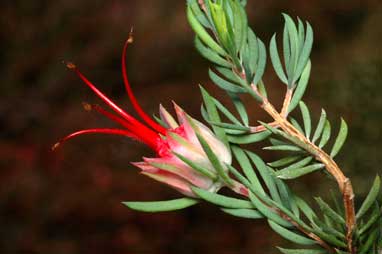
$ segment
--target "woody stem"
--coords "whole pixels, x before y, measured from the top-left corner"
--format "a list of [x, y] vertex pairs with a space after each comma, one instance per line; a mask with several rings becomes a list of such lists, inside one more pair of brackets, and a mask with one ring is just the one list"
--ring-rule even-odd
[[356, 220], [354, 204], [354, 193], [352, 185], [349, 178], [346, 177], [341, 170], [334, 160], [326, 153], [321, 149], [314, 144], [309, 140], [292, 125], [283, 115], [276, 111], [272, 104], [271, 104], [265, 97], [261, 106], [275, 121], [285, 133], [297, 139], [305, 144], [306, 150], [313, 155], [316, 159], [324, 164], [326, 169], [335, 179], [337, 183], [342, 194], [345, 211], [347, 231], [346, 236], [348, 251], [353, 254], [355, 251], [352, 242], [352, 237], [354, 229], [356, 225]]

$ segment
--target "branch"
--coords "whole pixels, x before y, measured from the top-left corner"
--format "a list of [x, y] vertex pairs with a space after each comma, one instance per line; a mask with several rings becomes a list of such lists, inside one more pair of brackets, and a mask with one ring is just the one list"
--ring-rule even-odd
[[308, 149], [308, 152], [315, 156], [316, 159], [324, 164], [327, 170], [336, 180], [343, 197], [343, 201], [345, 209], [345, 213], [347, 230], [346, 238], [349, 252], [353, 254], [356, 253], [352, 244], [352, 237], [354, 229], [356, 225], [356, 220], [354, 204], [354, 192], [350, 180], [346, 177], [333, 159], [325, 152], [310, 141], [301, 133], [281, 114], [276, 111], [272, 104], [271, 105], [265, 97], [263, 103], [261, 106], [275, 121], [275, 122], [279, 124], [280, 128], [288, 134], [304, 143]]

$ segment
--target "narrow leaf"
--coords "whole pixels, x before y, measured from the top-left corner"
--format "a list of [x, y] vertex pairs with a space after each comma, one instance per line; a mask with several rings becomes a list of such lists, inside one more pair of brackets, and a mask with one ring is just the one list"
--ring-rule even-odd
[[249, 126], [249, 118], [244, 105], [240, 98], [237, 94], [232, 93], [228, 93], [228, 94], [232, 101], [236, 109], [236, 110], [239, 114], [242, 121], [245, 126]]
[[346, 140], [348, 132], [348, 127], [345, 121], [341, 118], [341, 123], [339, 132], [332, 149], [330, 155], [332, 158], [336, 156], [342, 147]]
[[231, 143], [238, 144], [250, 144], [262, 141], [269, 137], [271, 134], [271, 132], [269, 131], [264, 131], [262, 132], [244, 135], [237, 136], [233, 136], [229, 135], [228, 138], [229, 142]]
[[296, 151], [298, 152], [303, 150], [299, 147], [292, 145], [280, 145], [276, 146], [270, 146], [262, 148], [265, 150], [280, 151], [292, 151], [296, 152]]
[[[208, 120], [214, 122], [221, 122], [220, 117], [213, 99], [208, 93], [201, 85], [200, 88], [204, 103], [206, 111], [208, 115]], [[217, 137], [225, 144], [228, 146], [228, 141], [224, 129], [221, 128], [216, 126], [212, 126], [212, 128]]]
[[325, 202], [320, 198], [315, 198], [315, 199], [323, 213], [333, 220], [334, 222], [339, 223], [343, 225], [345, 225], [345, 221], [343, 217], [337, 213]]
[[279, 78], [283, 83], [288, 84], [288, 81], [283, 69], [280, 59], [277, 47], [276, 40], [276, 34], [274, 34], [271, 40], [270, 45], [270, 55], [273, 67], [276, 73]]
[[285, 180], [294, 179], [313, 172], [318, 170], [324, 168], [324, 164], [316, 163], [318, 164], [315, 164], [300, 168], [291, 168], [283, 170], [277, 171], [276, 174], [277, 177]]
[[261, 194], [265, 195], [265, 192], [248, 158], [244, 151], [241, 148], [237, 146], [231, 146], [231, 148], [235, 157], [240, 165], [245, 175], [249, 181], [257, 190], [261, 192]]
[[226, 117], [232, 122], [239, 125], [241, 124], [239, 120], [221, 103], [216, 99], [212, 97], [211, 97], [218, 110]]
[[264, 216], [262, 214], [255, 210], [251, 209], [238, 209], [226, 208], [222, 208], [221, 210], [226, 213], [234, 216], [243, 218], [252, 219], [257, 219], [264, 218]]
[[203, 189], [195, 187], [192, 187], [192, 191], [199, 197], [209, 202], [219, 206], [228, 208], [245, 209], [250, 209], [254, 208], [253, 204], [251, 204], [251, 202], [244, 200], [234, 198], [230, 197], [227, 197], [223, 195], [207, 191]]
[[321, 135], [324, 128], [324, 127], [326, 120], [326, 113], [324, 109], [322, 109], [320, 118], [318, 122], [318, 124], [313, 136], [312, 140], [313, 144]]
[[277, 233], [284, 238], [292, 242], [303, 245], [313, 245], [317, 243], [313, 240], [299, 234], [292, 232], [294, 231], [289, 230], [270, 220], [268, 222], [271, 228]]
[[261, 177], [268, 189], [271, 195], [272, 199], [276, 201], [281, 203], [281, 199], [277, 189], [274, 177], [271, 173], [267, 166], [264, 162], [259, 156], [254, 153], [247, 151], [246, 152], [247, 156], [249, 157], [252, 162], [256, 167], [257, 171], [260, 173]]
[[143, 202], [121, 202], [125, 205], [131, 209], [144, 212], [162, 212], [178, 210], [186, 208], [194, 205], [199, 202], [198, 201], [194, 199], [188, 198], [179, 198], [181, 199], [176, 199], [167, 201], [163, 201]]
[[300, 155], [296, 155], [294, 156], [289, 156], [273, 162], [267, 164], [272, 167], [282, 167], [294, 162], [302, 158]]
[[188, 6], [187, 9], [187, 17], [190, 24], [192, 28], [199, 38], [214, 51], [222, 55], [226, 55], [225, 51], [217, 44], [217, 42], [213, 40], [213, 39], [199, 22], [196, 18], [190, 6]]
[[217, 65], [229, 68], [232, 67], [232, 64], [222, 57], [217, 53], [204, 45], [198, 37], [195, 37], [195, 46], [199, 53], [205, 58], [211, 62]]
[[356, 218], [358, 219], [362, 218], [373, 204], [377, 198], [378, 195], [380, 191], [381, 185], [380, 177], [377, 175], [371, 188], [367, 196], [357, 213]]
[[297, 87], [291, 100], [288, 110], [289, 113], [292, 112], [301, 100], [306, 90], [308, 83], [310, 75], [311, 69], [311, 63], [309, 60], [298, 82]]
[[307, 24], [307, 28], [305, 40], [303, 47], [301, 51], [296, 69], [294, 75], [294, 83], [298, 79], [303, 71], [304, 68], [309, 60], [309, 59], [313, 44], [313, 32], [312, 28], [308, 22]]
[[200, 173], [201, 174], [215, 180], [217, 180], [217, 175], [210, 171], [211, 170], [206, 169], [200, 165], [190, 160], [186, 157], [180, 154], [174, 152], [175, 155], [181, 160], [188, 165], [193, 169]]
[[325, 254], [326, 252], [322, 250], [306, 249], [288, 249], [277, 247], [283, 254]]
[[209, 76], [214, 83], [222, 89], [233, 93], [245, 93], [246, 91], [245, 89], [220, 77], [210, 69], [209, 72]]
[[319, 144], [319, 148], [320, 148], [324, 147], [326, 143], [327, 143], [330, 138], [331, 132], [331, 126], [329, 121], [327, 119], [325, 122], [323, 133]]
[[308, 139], [310, 138], [311, 130], [311, 119], [309, 111], [306, 105], [302, 100], [299, 104], [301, 112], [304, 124], [305, 134]]
[[290, 223], [282, 218], [268, 207], [254, 194], [251, 191], [249, 196], [251, 201], [254, 205], [263, 215], [265, 217], [269, 219], [269, 221], [274, 221], [276, 225], [281, 225], [285, 227], [293, 227]]
[[258, 38], [259, 55], [258, 60], [257, 67], [255, 71], [255, 76], [252, 82], [254, 85], [258, 85], [259, 81], [261, 80], [265, 70], [266, 64], [266, 49], [264, 43], [260, 40]]

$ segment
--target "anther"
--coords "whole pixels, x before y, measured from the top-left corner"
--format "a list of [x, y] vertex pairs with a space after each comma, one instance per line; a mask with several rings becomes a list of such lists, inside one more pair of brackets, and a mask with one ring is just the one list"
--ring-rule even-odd
[[85, 111], [91, 111], [93, 107], [92, 106], [92, 105], [86, 102], [82, 102], [83, 107]]
[[65, 64], [67, 68], [72, 69], [76, 69], [76, 65], [74, 63], [70, 62], [65, 62], [64, 60], [64, 64]]
[[127, 40], [127, 43], [131, 44], [131, 42], [132, 44], [134, 40], [133, 35], [133, 26], [130, 31], [129, 36]]
[[58, 142], [54, 144], [51, 148], [52, 151], [54, 151], [60, 146], [60, 142]]

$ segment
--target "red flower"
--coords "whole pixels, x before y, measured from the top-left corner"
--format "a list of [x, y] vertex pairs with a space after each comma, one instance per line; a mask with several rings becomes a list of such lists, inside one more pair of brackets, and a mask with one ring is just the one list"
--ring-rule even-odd
[[[87, 86], [113, 110], [113, 114], [97, 105], [93, 106], [88, 104], [84, 105], [87, 110], [93, 109], [106, 117], [119, 124], [123, 128], [119, 129], [113, 129], [101, 128], [81, 130], [73, 133], [67, 136], [57, 143], [53, 148], [54, 149], [64, 142], [79, 135], [97, 133], [120, 135], [125, 136], [139, 141], [147, 145], [156, 153], [157, 157], [153, 158], [143, 158], [143, 162], [133, 163], [136, 166], [142, 169], [142, 173], [156, 180], [167, 184], [187, 196], [195, 197], [191, 189], [191, 185], [211, 191], [216, 191], [224, 185], [218, 180], [217, 174], [207, 155], [205, 153], [198, 139], [195, 130], [203, 138], [218, 156], [223, 167], [226, 168], [225, 164], [230, 164], [232, 159], [230, 151], [213, 133], [210, 129], [198, 121], [190, 117], [178, 106], [174, 102], [174, 106], [177, 116], [178, 122], [160, 105], [160, 116], [166, 127], [164, 127], [153, 120], [142, 110], [133, 93], [127, 77], [126, 68], [126, 52], [128, 44], [133, 41], [131, 36], [124, 45], [122, 56], [122, 72], [125, 87], [130, 100], [135, 110], [145, 123], [143, 123], [132, 116], [118, 106], [92, 84], [77, 68], [74, 64], [70, 63], [66, 64], [68, 68], [74, 71]], [[197, 166], [204, 169], [203, 172], [196, 170], [185, 161], [188, 161]]]

